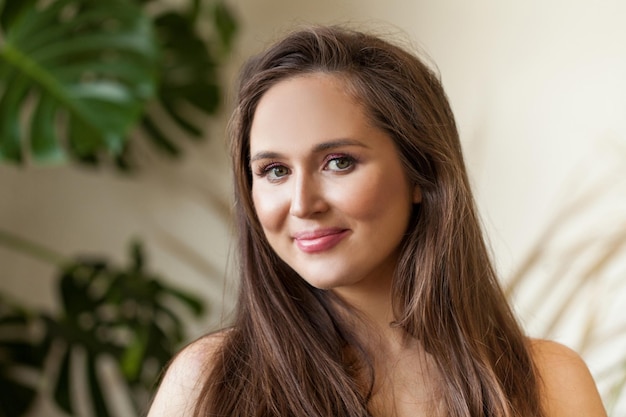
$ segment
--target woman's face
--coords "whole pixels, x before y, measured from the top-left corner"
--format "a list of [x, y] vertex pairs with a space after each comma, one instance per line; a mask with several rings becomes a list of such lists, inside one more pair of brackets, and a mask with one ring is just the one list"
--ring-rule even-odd
[[398, 258], [399, 247], [408, 224], [413, 204], [421, 200], [420, 190], [410, 185], [393, 142], [387, 134], [371, 125], [362, 108], [347, 92], [339, 78], [323, 73], [284, 80], [271, 87], [261, 99], [255, 113], [250, 135], [251, 168], [253, 173], [252, 197], [257, 215], [269, 243], [279, 256], [312, 286], [327, 289], [371, 285], [391, 278]]

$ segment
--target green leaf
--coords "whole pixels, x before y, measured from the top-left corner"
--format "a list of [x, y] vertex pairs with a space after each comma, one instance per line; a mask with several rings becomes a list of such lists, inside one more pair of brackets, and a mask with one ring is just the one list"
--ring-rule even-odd
[[24, 77], [18, 74], [12, 74], [7, 81], [13, 87], [0, 96], [0, 161], [6, 160], [18, 163], [22, 162], [23, 158], [20, 140], [22, 130], [19, 124], [19, 104], [26, 96], [28, 88]]
[[37, 0], [23, 0], [19, 1], [9, 0], [5, 0], [0, 2], [0, 27], [5, 27], [9, 26], [21, 11], [32, 7]]
[[134, 337], [131, 344], [126, 349], [120, 359], [120, 368], [127, 381], [132, 382], [138, 381], [144, 360], [145, 360], [145, 354], [148, 344], [148, 338], [145, 331], [141, 331]]
[[60, 278], [59, 284], [62, 306], [68, 317], [75, 320], [80, 313], [88, 312], [92, 312], [98, 304], [94, 302], [88, 293], [88, 288], [94, 278], [100, 271], [92, 266], [88, 265], [75, 264], [66, 269], [62, 274]]
[[203, 40], [195, 30], [193, 12], [188, 15], [169, 11], [155, 18], [155, 27], [163, 49], [161, 64], [161, 78], [158, 94], [159, 107], [169, 116], [165, 118], [150, 108], [142, 120], [142, 127], [151, 141], [158, 149], [171, 156], [179, 156], [179, 147], [164, 133], [172, 123], [193, 138], [202, 138], [205, 130], [190, 115], [189, 108], [195, 109], [206, 116], [215, 114], [219, 108], [221, 97], [217, 72], [218, 58], [214, 56], [210, 42]]
[[[38, 345], [30, 341], [25, 342], [21, 341], [11, 341], [3, 340], [0, 344], [0, 351], [2, 354], [3, 358], [8, 358], [13, 366], [18, 364], [22, 366], [33, 367], [41, 367], [45, 359], [46, 351], [38, 349]], [[28, 331], [28, 329], [22, 328], [22, 332]], [[21, 335], [23, 338], [24, 334]]]
[[[147, 270], [147, 257], [140, 241], [134, 241], [129, 247], [129, 261], [123, 269], [100, 258], [82, 257], [70, 262], [65, 261], [57, 279], [61, 306], [60, 313], [54, 316], [42, 312], [28, 314], [4, 302], [0, 293], [0, 328], [5, 336], [8, 328], [20, 328], [15, 335], [20, 336], [34, 319], [43, 333], [42, 340], [0, 340], [0, 385], [4, 374], [4, 363], [16, 363], [40, 374], [50, 386], [54, 401], [68, 414], [74, 414], [73, 401], [77, 383], [87, 380], [94, 415], [106, 417], [109, 411], [96, 364], [105, 357], [116, 362], [131, 397], [137, 399], [154, 384], [154, 368], [161, 368], [169, 361], [185, 335], [184, 324], [189, 312], [197, 314], [204, 309], [202, 303], [192, 295], [160, 283], [158, 278]], [[45, 365], [51, 346], [61, 347], [61, 353], [55, 348], [55, 365], [51, 375]], [[86, 353], [86, 362], [78, 362], [78, 352]], [[8, 385], [15, 384], [18, 390], [24, 388], [14, 381], [7, 381]], [[75, 372], [84, 372], [84, 377], [74, 379]], [[142, 401], [134, 401], [139, 410]]]
[[171, 358], [174, 352], [175, 345], [181, 341], [172, 340], [162, 329], [157, 326], [150, 326], [150, 336], [146, 354], [156, 359], [161, 367], [165, 365]]
[[14, 380], [7, 375], [0, 368], [0, 416], [7, 417], [20, 416], [24, 415], [29, 408], [34, 404], [37, 393], [33, 388], [26, 386]]
[[162, 100], [161, 103], [163, 108], [176, 124], [184, 130], [194, 138], [200, 137], [202, 135], [202, 131], [199, 127], [195, 126], [192, 122], [186, 119], [181, 109], [180, 109], [174, 105], [174, 101], [166, 100]]
[[184, 326], [181, 320], [170, 308], [165, 305], [157, 305], [157, 313], [159, 313], [159, 320], [154, 323], [156, 325], [161, 328], [168, 327], [169, 332], [167, 333], [172, 334], [173, 339], [177, 341], [181, 341], [183, 337], [182, 330]]
[[55, 109], [57, 105], [56, 101], [51, 96], [43, 96], [39, 101], [34, 112], [31, 135], [32, 139], [31, 144], [31, 150], [34, 160], [39, 163], [57, 163], [66, 161], [66, 154], [61, 145], [57, 140], [54, 128], [56, 121], [56, 114]]
[[221, 43], [224, 50], [229, 50], [232, 46], [233, 41], [238, 30], [238, 26], [237, 21], [231, 11], [224, 2], [220, 1], [216, 3], [213, 14], [215, 26]]
[[177, 157], [181, 154], [180, 147], [174, 143], [165, 135], [157, 124], [150, 115], [145, 115], [142, 119], [142, 127], [148, 134], [149, 139], [155, 147], [163, 153], [173, 157]]
[[66, 412], [73, 415], [73, 407], [71, 397], [71, 386], [70, 379], [71, 369], [70, 371], [71, 364], [72, 352], [71, 348], [67, 348], [63, 354], [60, 364], [59, 375], [54, 388], [54, 399], [57, 405]]
[[142, 271], [144, 267], [145, 263], [145, 252], [142, 243], [139, 241], [133, 241], [130, 246], [130, 256], [132, 261], [131, 268], [136, 271]]
[[97, 417], [108, 417], [110, 416], [106, 402], [103, 394], [104, 390], [101, 386], [97, 370], [97, 357], [88, 354], [86, 364], [90, 391], [92, 403], [92, 409]]
[[197, 316], [198, 316], [204, 312], [204, 305], [202, 301], [198, 298], [190, 294], [172, 287], [163, 287], [163, 292], [179, 300]]
[[[0, 44], [0, 131], [0, 159], [21, 163], [25, 160], [20, 150], [32, 152], [34, 162], [58, 162], [63, 160], [68, 151], [82, 161], [97, 162], [103, 154], [118, 155], [124, 148], [128, 132], [139, 120], [146, 102], [156, 93], [158, 49], [150, 18], [132, 2], [117, 0], [105, 2], [94, 0], [53, 0], [21, 8], [12, 6], [2, 13], [2, 23], [6, 36]], [[23, 129], [20, 123], [25, 120], [30, 129]]]
[[31, 332], [33, 318], [22, 309], [16, 307], [5, 300], [0, 293], [0, 332], [3, 336], [0, 340], [0, 416], [19, 416], [24, 414], [34, 402], [37, 394], [36, 390], [18, 379], [19, 372], [15, 372], [16, 368], [27, 369], [31, 372], [36, 372], [37, 369], [42, 367], [46, 356], [41, 348], [41, 344], [33, 340]]

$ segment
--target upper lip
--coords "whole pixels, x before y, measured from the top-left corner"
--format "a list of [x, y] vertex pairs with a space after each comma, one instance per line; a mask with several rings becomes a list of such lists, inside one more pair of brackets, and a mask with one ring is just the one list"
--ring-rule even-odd
[[297, 240], [308, 240], [317, 239], [326, 236], [340, 233], [348, 229], [333, 227], [331, 228], [326, 228], [311, 230], [307, 230], [293, 233], [292, 237]]

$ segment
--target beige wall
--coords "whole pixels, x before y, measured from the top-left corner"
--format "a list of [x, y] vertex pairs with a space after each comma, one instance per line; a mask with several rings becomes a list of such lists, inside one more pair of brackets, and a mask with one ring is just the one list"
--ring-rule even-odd
[[[570, 287], [574, 287], [576, 280], [617, 229], [626, 230], [626, 44], [626, 1], [560, 1], [556, 0], [515, 2], [490, 0], [463, 1], [360, 0], [230, 0], [240, 19], [242, 31], [228, 80], [244, 58], [293, 25], [304, 23], [348, 23], [409, 39], [436, 62], [456, 113], [477, 198], [492, 242], [499, 269], [505, 280], [518, 268], [555, 217], [564, 218], [560, 210], [568, 206], [581, 211], [554, 241], [543, 240], [550, 255], [528, 274], [534, 280], [519, 291], [515, 302], [531, 332], [541, 334]], [[110, 254], [120, 261], [124, 259], [124, 244], [136, 234], [147, 240], [153, 268], [184, 286], [206, 296], [215, 306], [232, 304], [231, 292], [223, 293], [222, 283], [229, 254], [229, 220], [223, 214], [229, 198], [228, 165], [223, 156], [222, 123], [217, 123], [209, 145], [193, 151], [183, 167], [161, 161], [137, 179], [126, 179], [113, 174], [86, 174], [73, 168], [20, 170], [0, 166], [0, 226], [47, 244], [66, 254], [95, 251]], [[590, 311], [598, 318], [591, 326], [599, 332], [613, 332], [626, 322], [616, 305], [626, 305], [626, 267], [623, 261], [609, 264], [595, 284], [581, 286], [564, 323], [553, 330], [550, 335], [573, 346], [580, 342]], [[35, 304], [53, 306], [50, 269], [0, 247], [1, 287], [21, 297], [28, 295]], [[589, 349], [586, 355], [596, 373], [625, 348], [613, 339], [610, 349]], [[532, 304], [541, 296], [547, 298], [542, 285], [558, 273], [562, 274], [553, 290], [558, 297], [550, 306]], [[580, 241], [592, 246], [596, 252], [577, 252], [563, 255], [563, 251]], [[209, 323], [195, 324], [194, 335], [217, 324], [219, 315], [214, 315]], [[573, 267], [557, 272], [561, 264]]]

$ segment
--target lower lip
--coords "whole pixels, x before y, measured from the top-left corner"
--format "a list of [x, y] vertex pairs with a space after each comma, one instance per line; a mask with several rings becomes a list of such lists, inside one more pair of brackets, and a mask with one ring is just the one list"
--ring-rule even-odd
[[327, 235], [312, 239], [295, 239], [295, 243], [300, 250], [306, 253], [317, 253], [326, 251], [331, 249], [337, 245], [349, 232], [349, 230], [345, 230], [340, 232]]

